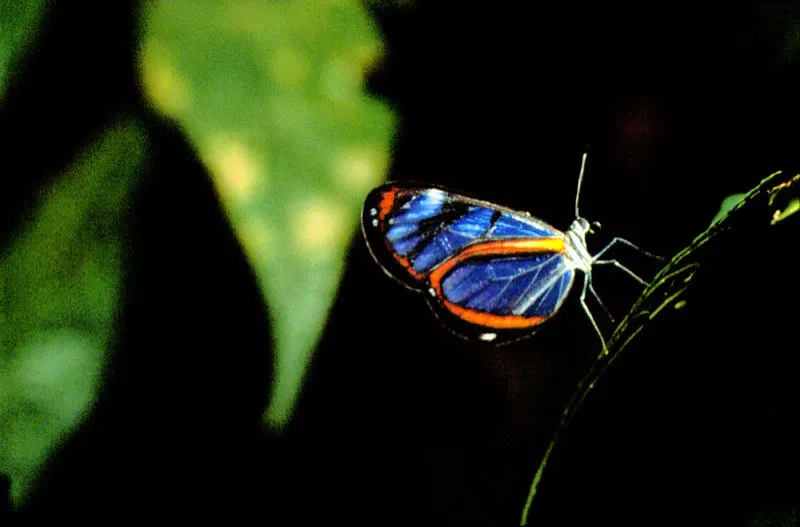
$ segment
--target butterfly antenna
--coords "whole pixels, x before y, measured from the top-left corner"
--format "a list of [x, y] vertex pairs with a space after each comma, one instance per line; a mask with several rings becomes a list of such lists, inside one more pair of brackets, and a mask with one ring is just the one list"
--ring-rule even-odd
[[582, 182], [584, 173], [585, 164], [588, 154], [589, 153], [583, 153], [582, 159], [578, 182], [576, 195], [575, 202], [575, 212], [576, 218], [580, 218], [579, 209], [579, 201], [581, 189]]

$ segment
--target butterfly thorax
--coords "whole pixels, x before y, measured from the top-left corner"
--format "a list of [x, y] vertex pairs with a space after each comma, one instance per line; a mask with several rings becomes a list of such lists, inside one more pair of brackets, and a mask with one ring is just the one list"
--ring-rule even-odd
[[567, 242], [565, 246], [568, 262], [575, 268], [580, 270], [585, 273], [591, 272], [593, 259], [587, 248], [586, 241], [586, 236], [590, 228], [588, 221], [580, 217], [575, 219], [566, 232]]

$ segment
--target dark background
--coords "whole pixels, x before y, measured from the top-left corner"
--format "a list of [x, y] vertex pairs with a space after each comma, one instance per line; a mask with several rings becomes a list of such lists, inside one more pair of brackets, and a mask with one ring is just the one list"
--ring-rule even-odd
[[[24, 525], [58, 522], [139, 523], [157, 518], [236, 521], [280, 525], [512, 525], [517, 522], [533, 474], [570, 392], [599, 350], [599, 342], [573, 296], [556, 319], [533, 338], [500, 348], [459, 340], [440, 327], [420, 297], [387, 279], [370, 258], [361, 238], [354, 238], [341, 287], [292, 423], [280, 437], [264, 431], [260, 418], [268, 398], [269, 330], [256, 285], [201, 166], [180, 133], [147, 111], [137, 88], [133, 58], [137, 7], [126, 3], [57, 3], [47, 16], [41, 39], [10, 87], [0, 113], [0, 140], [4, 146], [0, 220], [6, 243], [43, 187], [86, 141], [123, 111], [145, 116], [155, 152], [147, 184], [139, 190], [131, 227], [132, 242], [119, 342], [100, 402], [88, 421], [52, 461], [27, 507], [8, 518]], [[371, 9], [385, 36], [387, 58], [370, 80], [370, 89], [388, 99], [401, 117], [390, 176], [444, 185], [533, 214], [563, 229], [572, 221], [575, 185], [582, 151], [590, 152], [580, 212], [604, 228], [589, 244], [593, 251], [618, 234], [668, 258], [706, 228], [726, 195], [745, 191], [775, 170], [797, 171], [800, 6], [770, 2], [753, 7], [624, 2], [600, 7], [574, 3], [489, 6], [421, 2], [403, 7], [377, 3]], [[701, 454], [682, 467], [683, 475], [662, 479], [675, 438], [662, 438], [658, 447], [601, 468], [609, 479], [590, 479], [600, 489], [627, 489], [624, 498], [593, 519], [643, 525], [699, 523], [718, 517], [744, 525], [758, 517], [791, 518], [798, 495], [789, 461], [780, 479], [773, 472], [754, 481], [746, 463], [764, 449], [707, 463]], [[714, 433], [738, 418], [735, 410], [718, 415], [701, 388], [683, 403], [710, 410], [685, 421], [674, 407], [653, 405], [638, 409], [649, 420], [621, 419], [656, 426], [665, 410], [676, 436], [705, 438], [710, 453], [725, 443]], [[620, 319], [641, 290], [635, 282], [609, 268], [595, 273], [596, 288], [613, 313]], [[769, 436], [790, 451], [792, 414], [780, 413], [779, 425], [764, 428], [762, 405], [754, 404], [741, 428], [754, 438]], [[541, 523], [571, 524], [582, 520], [559, 512], [593, 508], [577, 495], [552, 492]], [[691, 331], [730, 329], [730, 313], [710, 307]], [[758, 386], [793, 386], [794, 374], [782, 363], [758, 376]], [[712, 382], [715, 364], [674, 369], [664, 387], [681, 385], [680, 373], [694, 369], [697, 387]], [[753, 337], [714, 340], [714, 349], [744, 354], [763, 341]], [[764, 491], [745, 506], [740, 495], [709, 492], [733, 481]], [[648, 277], [657, 269], [648, 259], [621, 249], [619, 257]], [[738, 256], [756, 265], [746, 283], [759, 287], [758, 259], [752, 250]], [[769, 282], [771, 292], [798, 291], [794, 279]], [[763, 309], [764, 298], [753, 298], [737, 312]], [[656, 368], [632, 377], [640, 383], [663, 373]], [[635, 483], [623, 476], [631, 465], [640, 467]], [[738, 361], [739, 387], [749, 370]], [[796, 309], [779, 320], [791, 326]], [[228, 276], [224, 284], [208, 280], [208, 276]], [[715, 517], [728, 503], [737, 509]]]

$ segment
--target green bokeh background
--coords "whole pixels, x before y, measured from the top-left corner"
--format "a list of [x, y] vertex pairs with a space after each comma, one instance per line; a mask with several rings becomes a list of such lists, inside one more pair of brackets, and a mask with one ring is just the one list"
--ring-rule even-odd
[[13, 499], [19, 503], [30, 489], [37, 472], [55, 446], [71, 433], [90, 409], [96, 397], [107, 355], [116, 334], [116, 321], [126, 240], [124, 224], [129, 203], [146, 155], [147, 141], [145, 132], [135, 120], [125, 118], [106, 131], [83, 152], [40, 199], [35, 212], [3, 254], [0, 264], [0, 423], [0, 471], [11, 476]]
[[[203, 3], [184, 1], [148, 1], [141, 6], [137, 62], [140, 86], [148, 104], [183, 131], [207, 169], [234, 230], [259, 281], [264, 301], [268, 304], [274, 344], [274, 378], [264, 371], [264, 384], [271, 383], [271, 405], [265, 409], [264, 420], [278, 432], [290, 419], [311, 355], [322, 330], [342, 272], [343, 254], [356, 231], [360, 206], [365, 194], [385, 177], [395, 117], [387, 104], [364, 92], [364, 77], [382, 56], [381, 38], [362, 5], [354, 1], [322, 1]], [[122, 277], [126, 264], [127, 211], [148, 157], [148, 130], [134, 117], [121, 117], [91, 142], [35, 201], [0, 262], [0, 472], [10, 475], [14, 503], [23, 503], [48, 455], [73, 432], [94, 405], [117, 331]], [[25, 55], [35, 48], [38, 31], [47, 18], [42, 2], [3, 3], [0, 9], [0, 97], [13, 76], [24, 74]]]

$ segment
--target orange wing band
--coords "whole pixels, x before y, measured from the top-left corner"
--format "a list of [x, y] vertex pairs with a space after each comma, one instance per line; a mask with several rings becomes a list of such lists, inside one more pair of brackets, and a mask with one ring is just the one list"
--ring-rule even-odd
[[398, 188], [392, 188], [382, 194], [382, 198], [378, 206], [378, 220], [383, 221], [387, 215], [391, 212], [395, 199]]
[[424, 277], [424, 275], [414, 270], [408, 258], [402, 256], [396, 253], [387, 245], [387, 247], [396, 260], [400, 263], [413, 278], [420, 280]]
[[[378, 211], [377, 218], [379, 222], [383, 223], [394, 207], [396, 196], [399, 189], [397, 188], [391, 188], [383, 193], [377, 208]], [[402, 265], [412, 277], [418, 280], [422, 279], [423, 275], [415, 271], [407, 258], [396, 253], [387, 242], [387, 248], [399, 264]], [[386, 227], [382, 226], [382, 230]]]
[[452, 313], [463, 320], [480, 326], [497, 329], [521, 329], [533, 327], [538, 325], [545, 321], [548, 317], [524, 317], [516, 315], [496, 315], [462, 307], [443, 299], [443, 305]]

